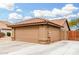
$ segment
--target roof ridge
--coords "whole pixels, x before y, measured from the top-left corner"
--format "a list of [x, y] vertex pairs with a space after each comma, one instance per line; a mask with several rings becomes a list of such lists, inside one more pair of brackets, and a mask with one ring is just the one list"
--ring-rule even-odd
[[21, 21], [15, 24], [20, 24], [20, 23], [32, 20], [38, 19], [46, 21], [49, 21], [47, 19], [43, 18], [32, 18], [28, 19]]

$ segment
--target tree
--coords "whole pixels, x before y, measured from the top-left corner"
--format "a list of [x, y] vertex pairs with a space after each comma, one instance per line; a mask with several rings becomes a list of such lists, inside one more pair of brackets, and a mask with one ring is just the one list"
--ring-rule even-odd
[[70, 27], [72, 27], [76, 26], [77, 28], [75, 29], [79, 29], [79, 18], [75, 18], [77, 19], [74, 19], [68, 22]]
[[76, 25], [77, 24], [75, 20], [71, 20], [70, 22], [69, 20], [69, 26], [72, 27]]

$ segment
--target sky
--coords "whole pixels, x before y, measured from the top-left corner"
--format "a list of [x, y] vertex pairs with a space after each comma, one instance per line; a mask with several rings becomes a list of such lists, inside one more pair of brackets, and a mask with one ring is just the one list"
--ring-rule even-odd
[[8, 21], [14, 23], [18, 22], [19, 21], [25, 20], [31, 18], [37, 17], [46, 18], [50, 20], [54, 18], [67, 18], [68, 20], [69, 21], [75, 18], [79, 17], [79, 3], [0, 3], [0, 20]]

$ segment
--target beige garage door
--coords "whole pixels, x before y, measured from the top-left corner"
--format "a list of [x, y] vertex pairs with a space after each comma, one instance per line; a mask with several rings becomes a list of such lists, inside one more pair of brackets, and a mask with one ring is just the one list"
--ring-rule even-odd
[[26, 27], [16, 28], [15, 33], [15, 39], [21, 41], [31, 42], [36, 43], [38, 40], [38, 28], [39, 30], [38, 26], [28, 26], [30, 27]]
[[50, 27], [49, 30], [49, 35], [51, 42], [58, 41], [60, 40], [60, 33], [59, 28]]

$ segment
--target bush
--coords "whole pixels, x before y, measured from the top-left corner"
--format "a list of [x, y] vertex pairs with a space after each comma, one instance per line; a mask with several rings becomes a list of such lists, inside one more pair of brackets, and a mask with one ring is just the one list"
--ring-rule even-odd
[[11, 36], [11, 33], [9, 32], [7, 32], [7, 36]]
[[1, 32], [0, 33], [0, 38], [5, 36], [5, 33]]

